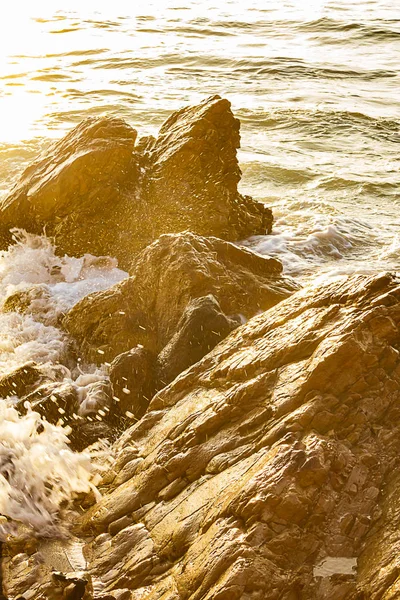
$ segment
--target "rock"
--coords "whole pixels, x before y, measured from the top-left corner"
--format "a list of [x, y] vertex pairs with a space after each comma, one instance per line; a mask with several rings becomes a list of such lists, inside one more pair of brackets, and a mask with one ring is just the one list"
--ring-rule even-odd
[[35, 319], [50, 325], [57, 325], [58, 320], [55, 313], [51, 293], [46, 285], [37, 284], [30, 287], [15, 291], [6, 298], [2, 307], [2, 312], [18, 312], [24, 314], [33, 314]]
[[21, 399], [15, 407], [23, 414], [27, 410], [23, 407], [27, 400], [30, 404], [32, 409], [42, 415], [51, 423], [55, 424], [60, 421], [64, 424], [74, 423], [74, 415], [76, 419], [79, 409], [79, 402], [77, 392], [75, 386], [70, 383], [64, 382], [47, 382], [37, 388], [32, 392]]
[[0, 377], [0, 398], [6, 398], [9, 396], [25, 396], [33, 386], [37, 385], [42, 380], [44, 376], [42, 369], [34, 361], [30, 361], [14, 369]]
[[63, 322], [65, 329], [77, 340], [84, 357], [93, 362], [111, 361], [118, 355], [140, 344], [157, 355], [170, 341], [187, 306], [192, 300], [212, 294], [220, 305], [222, 312], [230, 318], [240, 314], [244, 320], [263, 310], [269, 308], [292, 293], [298, 286], [290, 279], [282, 276], [282, 264], [277, 260], [256, 254], [246, 249], [216, 238], [206, 238], [187, 232], [185, 233], [164, 235], [139, 254], [132, 268], [133, 276], [105, 291], [89, 295], [76, 305], [66, 316]]
[[[114, 590], [131, 590], [133, 600], [241, 599], [309, 599], [358, 600], [362, 598], [393, 600], [398, 596], [399, 559], [396, 551], [400, 534], [399, 486], [400, 450], [400, 280], [385, 274], [373, 277], [357, 276], [308, 287], [236, 329], [207, 355], [154, 397], [145, 415], [119, 438], [113, 446], [114, 466], [100, 500], [85, 512], [75, 530], [86, 543], [87, 571], [104, 593], [114, 595]], [[20, 577], [17, 565], [8, 578]], [[328, 572], [320, 567], [329, 564]]]
[[114, 441], [118, 435], [118, 431], [113, 424], [106, 420], [98, 421], [89, 416], [90, 422], [87, 417], [81, 418], [72, 426], [72, 430], [68, 437], [71, 443], [71, 447], [74, 451], [81, 452], [93, 444], [95, 444], [100, 439], [105, 439], [110, 441]]
[[65, 598], [72, 600], [91, 600], [93, 597], [91, 593], [86, 589], [91, 585], [87, 578], [78, 573], [71, 573], [65, 574], [60, 572], [54, 571], [52, 575], [52, 585], [48, 592], [54, 594], [54, 600], [56, 600], [57, 594], [58, 592], [60, 600]]
[[[160, 129], [159, 136], [150, 149], [150, 175], [148, 183], [148, 194], [155, 206], [153, 226], [157, 231], [157, 238], [161, 233], [176, 232], [188, 229], [201, 235], [214, 235], [223, 239], [238, 240], [253, 234], [255, 230], [270, 232], [272, 227], [272, 213], [264, 205], [238, 193], [237, 188], [241, 175], [237, 159], [237, 150], [240, 146], [240, 121], [233, 116], [230, 103], [225, 99], [215, 96], [198, 105], [182, 109], [172, 114]], [[164, 211], [167, 203], [168, 211]]]
[[0, 204], [0, 241], [5, 248], [12, 240], [10, 229], [18, 227], [33, 233], [42, 233], [45, 226], [47, 235], [54, 236], [60, 254], [81, 255], [86, 253], [115, 256], [123, 268], [129, 268], [132, 257], [163, 233], [189, 229], [203, 235], [216, 235], [225, 239], [238, 240], [253, 234], [263, 234], [272, 229], [272, 213], [265, 205], [238, 193], [237, 186], [241, 176], [236, 154], [240, 143], [239, 122], [233, 115], [228, 101], [215, 96], [196, 106], [183, 109], [173, 114], [162, 127], [158, 139], [145, 138], [135, 147], [137, 132], [120, 119], [108, 117], [88, 118], [61, 140], [50, 146], [38, 160], [28, 167], [10, 194]]
[[[140, 169], [134, 149], [137, 132], [121, 120], [114, 118], [90, 118], [85, 120], [60, 141], [50, 146], [41, 157], [26, 170], [10, 194], [1, 204], [0, 222], [3, 228], [3, 235], [7, 237], [7, 229], [14, 227], [20, 227], [32, 233], [42, 233], [44, 225], [48, 235], [55, 236], [60, 252], [78, 256], [88, 252], [94, 254], [112, 254], [113, 248], [124, 247], [123, 241], [130, 233], [130, 212], [126, 209], [138, 193]], [[120, 225], [123, 218], [127, 229], [121, 230]]]
[[155, 377], [155, 360], [153, 355], [141, 346], [139, 346], [116, 357], [111, 364], [109, 374], [112, 387], [112, 391], [113, 397], [116, 403], [115, 409], [120, 415], [124, 416], [129, 412], [134, 418], [138, 419], [142, 417], [154, 394], [156, 388]]
[[239, 318], [229, 318], [222, 311], [216, 299], [211, 294], [189, 302], [177, 326], [177, 331], [158, 356], [158, 379], [162, 388], [169, 383], [182, 372], [205, 356], [209, 352], [235, 328], [239, 326], [241, 322]]

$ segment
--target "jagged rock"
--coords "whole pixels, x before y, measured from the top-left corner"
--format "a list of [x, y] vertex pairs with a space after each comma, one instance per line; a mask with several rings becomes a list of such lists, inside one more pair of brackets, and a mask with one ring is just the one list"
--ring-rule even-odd
[[[390, 274], [373, 277], [355, 276], [304, 289], [237, 329], [206, 356], [154, 397], [144, 417], [121, 436], [114, 446], [115, 462], [101, 499], [82, 516], [80, 531], [83, 540], [95, 536], [86, 542], [87, 570], [106, 595], [129, 588], [133, 600], [243, 599], [306, 600], [396, 600], [399, 588], [399, 559], [396, 550], [400, 536], [399, 488], [400, 444], [400, 280]], [[17, 566], [14, 571], [23, 592]], [[7, 582], [14, 577], [10, 568]]]
[[189, 302], [177, 326], [177, 331], [158, 356], [158, 379], [162, 387], [168, 384], [178, 375], [192, 365], [200, 360], [234, 329], [241, 324], [240, 318], [229, 318], [222, 311], [217, 301], [211, 294]]
[[184, 233], [164, 235], [139, 254], [132, 268], [133, 276], [108, 290], [87, 296], [69, 312], [63, 322], [66, 329], [78, 342], [83, 355], [92, 362], [111, 361], [118, 355], [140, 344], [157, 355], [170, 341], [187, 306], [193, 299], [212, 294], [218, 302], [224, 314], [230, 317], [241, 314], [244, 319], [272, 306], [293, 292], [298, 286], [290, 279], [282, 276], [282, 265], [278, 260], [256, 254], [246, 249], [213, 237], [206, 238], [188, 232]]
[[156, 385], [155, 366], [155, 360], [153, 355], [141, 346], [139, 346], [116, 357], [111, 364], [109, 374], [112, 387], [113, 396], [116, 403], [115, 409], [121, 416], [131, 413], [133, 417], [137, 419], [143, 416], [154, 394]]
[[[44, 225], [48, 235], [54, 235], [61, 252], [76, 255], [87, 253], [98, 254], [112, 254], [112, 248], [126, 247], [126, 238], [132, 234], [128, 229], [131, 225], [130, 213], [127, 209], [139, 192], [140, 167], [134, 149], [137, 132], [121, 120], [114, 118], [90, 118], [85, 120], [61, 140], [50, 146], [41, 157], [28, 168], [8, 197], [1, 202], [0, 222], [6, 238], [8, 228], [21, 227], [32, 233], [42, 233]], [[119, 226], [124, 219], [127, 229]]]
[[41, 157], [26, 170], [8, 197], [0, 203], [0, 231], [3, 248], [11, 241], [10, 228], [19, 227], [33, 233], [42, 233], [44, 226], [48, 235], [54, 236], [60, 253], [72, 255], [91, 254], [117, 256], [122, 267], [128, 268], [134, 255], [163, 233], [188, 229], [203, 235], [216, 235], [225, 239], [237, 240], [253, 234], [264, 234], [272, 228], [272, 213], [265, 205], [238, 193], [237, 186], [240, 176], [236, 153], [240, 143], [239, 122], [233, 115], [228, 101], [215, 96], [196, 106], [183, 109], [173, 114], [162, 127], [157, 140], [145, 139], [135, 147], [137, 132], [120, 119], [108, 117], [86, 119], [64, 138], [49, 147]]
[[[236, 240], [247, 237], [257, 230], [270, 233], [272, 225], [272, 215], [271, 211], [249, 197], [238, 194], [237, 187], [241, 177], [241, 173], [237, 159], [237, 150], [240, 146], [240, 121], [233, 116], [230, 103], [225, 99], [215, 96], [198, 105], [182, 109], [172, 114], [162, 127], [149, 152], [151, 165], [148, 186], [148, 194], [154, 204], [155, 210], [153, 226], [158, 232], [156, 237], [162, 233], [181, 231], [187, 229], [202, 235], [214, 235], [223, 239]], [[168, 210], [164, 211], [167, 203]]]

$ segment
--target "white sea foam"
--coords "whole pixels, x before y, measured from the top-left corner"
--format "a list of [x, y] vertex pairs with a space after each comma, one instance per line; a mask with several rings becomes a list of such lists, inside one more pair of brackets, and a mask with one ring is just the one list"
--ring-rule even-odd
[[[12, 294], [38, 285], [43, 292], [30, 312], [0, 312], [0, 376], [28, 361], [38, 362], [50, 377], [62, 379], [76, 388], [81, 405], [81, 415], [97, 410], [102, 400], [99, 384], [107, 378], [106, 368], [71, 362], [68, 337], [57, 325], [57, 318], [87, 294], [108, 288], [128, 275], [118, 268], [115, 259], [86, 255], [80, 258], [58, 257], [50, 240], [43, 236], [35, 236], [20, 230], [14, 230], [15, 245], [0, 253], [0, 306]], [[13, 521], [32, 527], [45, 536], [54, 534], [60, 504], [67, 502], [77, 493], [90, 491], [93, 487], [91, 461], [88, 453], [73, 453], [68, 446], [68, 428], [49, 424], [29, 408], [25, 416], [19, 415], [12, 405], [16, 398], [0, 399], [0, 513]], [[9, 531], [9, 526], [1, 525], [0, 534]]]
[[88, 294], [106, 289], [125, 278], [128, 274], [117, 267], [117, 260], [109, 257], [97, 257], [87, 254], [79, 258], [65, 256], [61, 258], [55, 254], [55, 247], [47, 237], [30, 234], [16, 228], [13, 232], [15, 244], [6, 251], [0, 252], [0, 299], [5, 298], [16, 291], [38, 284], [44, 284], [54, 299], [55, 310], [67, 310]]
[[[14, 408], [7, 406], [4, 401], [0, 401], [0, 513], [11, 519], [19, 522], [38, 530], [44, 535], [53, 535], [60, 503], [70, 500], [75, 493], [88, 492], [94, 487], [91, 481], [92, 468], [89, 453], [73, 453], [68, 447], [67, 430], [44, 421], [37, 413], [30, 411], [22, 418]], [[0, 535], [7, 533], [7, 527], [3, 525], [0, 529]]]
[[98, 258], [88, 255], [78, 258], [56, 256], [54, 247], [47, 237], [28, 234], [21, 230], [15, 230], [14, 235], [16, 243], [7, 250], [0, 253], [0, 305], [9, 296], [19, 291], [40, 285], [46, 294], [33, 305], [38, 309], [33, 314], [16, 312], [0, 312], [0, 374], [20, 365], [29, 360], [33, 360], [41, 364], [65, 362], [68, 348], [68, 337], [55, 325], [58, 316], [69, 309], [87, 294], [105, 289], [122, 280], [128, 275], [118, 268], [115, 259], [104, 257]]
[[365, 248], [375, 243], [375, 233], [368, 224], [358, 219], [338, 215], [308, 214], [302, 213], [301, 218], [297, 218], [289, 212], [277, 219], [272, 234], [267, 236], [253, 236], [242, 243], [258, 253], [267, 254], [280, 259], [284, 266], [285, 273], [295, 276], [315, 275], [319, 269], [327, 267], [335, 272], [339, 262], [341, 266], [350, 256], [353, 264], [356, 268], [358, 256], [365, 252]]

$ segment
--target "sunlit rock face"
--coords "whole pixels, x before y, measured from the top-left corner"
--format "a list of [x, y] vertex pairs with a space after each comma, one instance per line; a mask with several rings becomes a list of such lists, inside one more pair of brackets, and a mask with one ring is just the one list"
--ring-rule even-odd
[[158, 139], [144, 138], [136, 144], [137, 132], [120, 119], [103, 117], [86, 119], [60, 141], [50, 146], [42, 157], [27, 169], [11, 193], [0, 205], [0, 224], [3, 247], [10, 241], [9, 228], [20, 227], [34, 233], [46, 233], [55, 237], [59, 252], [75, 256], [86, 253], [116, 256], [122, 268], [129, 268], [134, 255], [163, 233], [190, 230], [201, 235], [215, 235], [224, 239], [237, 240], [253, 234], [264, 234], [272, 229], [272, 213], [265, 205], [238, 193], [237, 186], [241, 175], [236, 154], [240, 144], [239, 121], [233, 115], [228, 101], [215, 96], [194, 107], [185, 108], [173, 114], [161, 128]]
[[[385, 274], [376, 277], [356, 276], [304, 289], [235, 330], [216, 348], [154, 397], [144, 417], [124, 433], [114, 446], [115, 463], [103, 477], [102, 498], [82, 515], [74, 532], [83, 540], [87, 582], [108, 598], [138, 600], [245, 599], [392, 600], [398, 597], [398, 553], [392, 550], [400, 543], [398, 468], [400, 461], [399, 413], [400, 409], [400, 281]], [[8, 564], [5, 573], [10, 590], [17, 581], [19, 594], [29, 588], [31, 598], [38, 598], [50, 580], [37, 552]], [[34, 583], [24, 584], [35, 570], [42, 575]]]
[[[237, 324], [272, 306], [292, 293], [298, 287], [292, 280], [282, 275], [282, 265], [278, 260], [256, 254], [214, 237], [206, 238], [188, 232], [180, 234], [164, 235], [140, 253], [131, 268], [132, 276], [128, 279], [104, 292], [89, 295], [68, 312], [64, 320], [65, 329], [79, 342], [79, 349], [88, 360], [95, 362], [111, 361], [119, 354], [141, 344], [149, 351], [158, 354], [184, 324], [179, 322], [191, 300], [212, 294], [218, 303], [221, 311], [229, 318], [234, 317]], [[216, 337], [214, 345], [232, 329], [228, 324]], [[205, 317], [199, 325], [207, 328]], [[193, 332], [195, 324], [192, 318]], [[205, 345], [204, 354], [208, 351]]]

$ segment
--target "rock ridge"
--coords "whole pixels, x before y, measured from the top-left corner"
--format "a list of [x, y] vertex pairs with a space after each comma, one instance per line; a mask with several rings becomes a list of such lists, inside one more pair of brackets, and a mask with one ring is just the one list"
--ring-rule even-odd
[[133, 257], [162, 234], [189, 230], [201, 235], [211, 235], [234, 241], [256, 234], [264, 234], [272, 230], [272, 213], [265, 205], [239, 193], [237, 188], [241, 175], [237, 159], [237, 149], [240, 145], [239, 120], [234, 117], [228, 100], [214, 96], [193, 107], [188, 107], [173, 113], [161, 128], [158, 138], [143, 138], [137, 143], [137, 131], [122, 120], [114, 117], [91, 117], [83, 121], [62, 139], [51, 145], [37, 161], [27, 168], [9, 195], [0, 202], [0, 240], [4, 249], [12, 240], [11, 228], [22, 228], [29, 232], [53, 236], [60, 253], [76, 256], [86, 253], [115, 256], [123, 269], [129, 269]]

